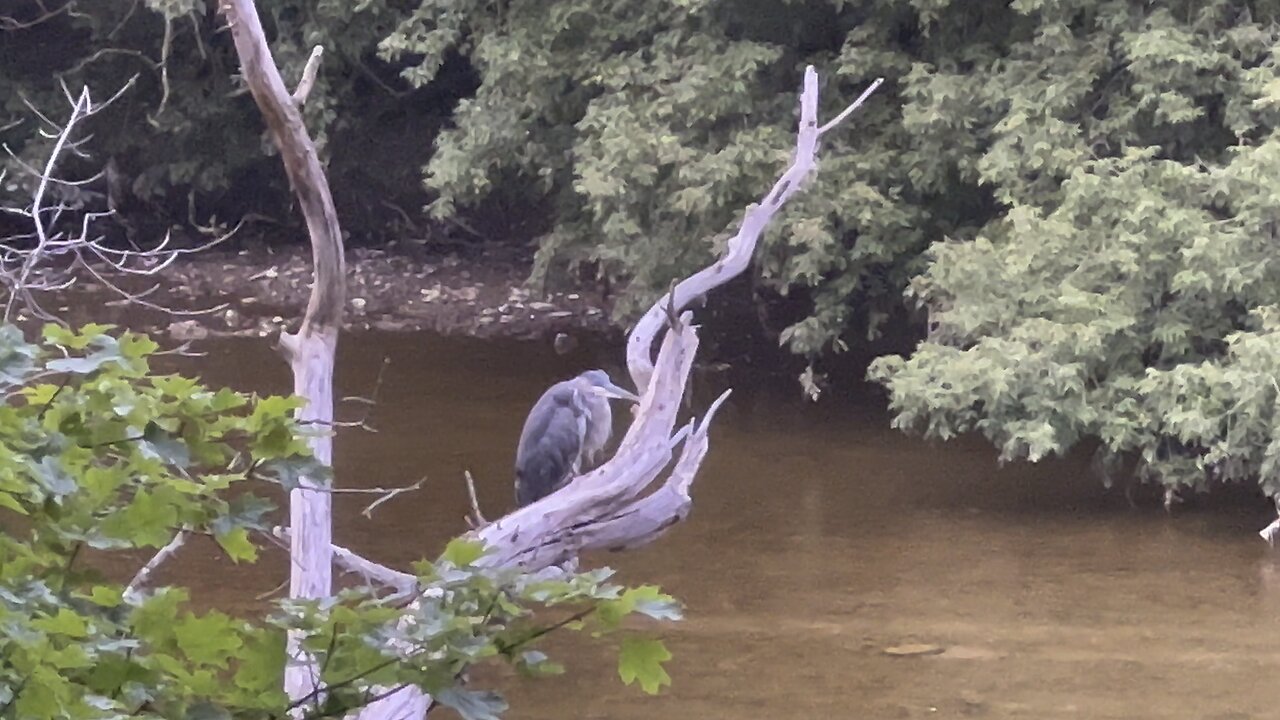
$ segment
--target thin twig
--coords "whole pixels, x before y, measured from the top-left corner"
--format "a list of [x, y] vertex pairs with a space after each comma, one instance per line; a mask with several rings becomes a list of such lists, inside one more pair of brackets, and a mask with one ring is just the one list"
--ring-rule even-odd
[[471, 507], [471, 511], [467, 518], [467, 523], [471, 529], [475, 529], [487, 524], [487, 523], [479, 507], [474, 480], [468, 469], [464, 474]]
[[307, 61], [298, 85], [292, 96], [293, 101], [300, 107], [304, 104], [312, 89], [316, 80], [321, 59], [324, 51], [322, 46], [316, 45], [313, 49]]
[[165, 20], [161, 51], [161, 58], [159, 63], [162, 91], [162, 96], [154, 114], [148, 114], [147, 120], [154, 127], [159, 128], [160, 124], [158, 119], [166, 108], [170, 94], [169, 61], [171, 53], [173, 34], [173, 22], [171, 18], [166, 16]]
[[172, 540], [157, 552], [137, 573], [124, 591], [123, 596], [126, 601], [132, 604], [139, 599], [139, 591], [141, 587], [145, 586], [153, 572], [181, 547], [186, 541], [191, 532], [189, 528], [185, 527], [176, 534]]
[[74, 6], [74, 2], [67, 2], [54, 10], [49, 10], [42, 0], [34, 0], [34, 4], [40, 11], [35, 17], [29, 20], [19, 20], [12, 16], [0, 16], [0, 31], [6, 32], [27, 29], [51, 20], [64, 13], [69, 13]]
[[821, 127], [818, 131], [819, 137], [823, 134], [837, 126], [862, 105], [879, 86], [884, 82], [884, 78], [876, 78], [864, 91], [859, 97], [832, 120]]
[[361, 513], [364, 516], [371, 519], [372, 513], [375, 508], [401, 494], [414, 491], [419, 490], [427, 479], [424, 477], [412, 485], [388, 490], [376, 489], [385, 493], [382, 497], [376, 500], [366, 507]]

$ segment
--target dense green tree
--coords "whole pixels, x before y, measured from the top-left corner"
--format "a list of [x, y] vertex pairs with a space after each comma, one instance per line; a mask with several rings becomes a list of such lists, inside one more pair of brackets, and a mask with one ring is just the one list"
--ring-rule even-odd
[[[906, 3], [778, 2], [759, 0], [652, 3], [629, 0], [520, 3], [426, 1], [381, 47], [388, 61], [413, 62], [403, 73], [414, 84], [430, 83], [450, 51], [467, 57], [480, 80], [477, 91], [457, 106], [453, 127], [441, 135], [425, 174], [435, 216], [446, 217], [494, 196], [538, 197], [551, 211], [551, 227], [541, 241], [536, 278], [577, 270], [620, 281], [629, 289], [618, 309], [623, 317], [646, 305], [676, 277], [707, 261], [730, 234], [743, 207], [771, 185], [792, 152], [798, 83], [806, 62], [824, 68], [831, 114], [880, 74], [899, 80], [911, 69], [912, 55], [901, 36], [919, 37], [915, 11]], [[893, 98], [873, 101], [852, 129], [832, 134], [818, 180], [766, 237], [757, 279], [780, 294], [800, 287], [813, 301], [809, 318], [787, 329], [785, 338], [796, 351], [811, 355], [832, 347], [846, 329], [882, 315], [886, 304], [866, 305], [864, 299], [891, 297], [895, 308], [911, 262], [946, 215], [955, 183], [935, 143], [918, 142], [903, 125]], [[958, 25], [918, 52], [923, 56], [946, 55], [971, 27]]]
[[[970, 243], [944, 239], [930, 248], [928, 269], [911, 283], [910, 295], [929, 312], [929, 336], [909, 358], [882, 358], [870, 373], [890, 390], [896, 425], [944, 438], [974, 430], [993, 440], [1005, 459], [1036, 459], [1064, 451], [1086, 437], [1100, 439], [1099, 468], [1112, 469], [1134, 463], [1140, 476], [1176, 487], [1204, 487], [1209, 480], [1259, 479], [1267, 493], [1280, 493], [1280, 430], [1276, 312], [1280, 282], [1273, 256], [1280, 203], [1275, 181], [1280, 175], [1280, 74], [1277, 70], [1277, 6], [1273, 3], [1014, 2], [1019, 17], [1002, 56], [965, 70], [961, 79], [939, 68], [916, 68], [913, 85], [947, 107], [955, 143], [969, 139], [962, 172], [991, 192], [1001, 208]], [[908, 114], [908, 125], [918, 126], [923, 118]]]

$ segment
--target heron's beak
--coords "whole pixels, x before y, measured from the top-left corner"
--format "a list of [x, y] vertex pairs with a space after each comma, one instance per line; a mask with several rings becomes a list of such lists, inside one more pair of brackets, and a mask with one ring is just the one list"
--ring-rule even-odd
[[612, 398], [626, 400], [635, 403], [640, 402], [640, 397], [629, 391], [616, 385], [611, 384], [601, 388], [606, 396]]

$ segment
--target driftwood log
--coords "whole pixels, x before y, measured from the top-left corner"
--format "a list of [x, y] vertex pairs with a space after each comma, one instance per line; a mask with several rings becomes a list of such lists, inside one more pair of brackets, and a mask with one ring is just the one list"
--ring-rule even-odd
[[[815, 169], [818, 138], [860, 106], [882, 81], [877, 80], [839, 116], [823, 127], [817, 122], [818, 78], [811, 66], [805, 73], [796, 151], [792, 164], [760, 203], [749, 209], [739, 232], [729, 241], [724, 257], [680, 283], [647, 312], [632, 331], [627, 346], [628, 369], [642, 399], [633, 421], [612, 459], [541, 500], [472, 531], [488, 548], [480, 563], [493, 567], [518, 567], [531, 572], [571, 563], [585, 550], [633, 548], [648, 543], [689, 514], [692, 503], [689, 491], [708, 448], [708, 428], [727, 391], [710, 406], [702, 419], [674, 428], [699, 342], [687, 305], [745, 271], [764, 228]], [[314, 78], [321, 52], [313, 52], [297, 93], [289, 93], [271, 56], [253, 0], [223, 0], [220, 7], [230, 26], [245, 80], [268, 126], [304, 215], [312, 244], [315, 278], [305, 316], [297, 335], [281, 334], [280, 348], [293, 369], [295, 392], [307, 401], [298, 419], [324, 427], [333, 426], [332, 374], [345, 294], [345, 272], [341, 234], [327, 181], [298, 108]], [[402, 590], [412, 578], [332, 545], [331, 496], [308, 478], [290, 495], [291, 598], [316, 598], [330, 595], [334, 556], [343, 566]], [[432, 710], [432, 700], [415, 688], [403, 688], [361, 710], [361, 720], [417, 720]], [[316, 665], [291, 636], [285, 686], [290, 698], [319, 697]], [[317, 459], [327, 465], [332, 461], [332, 436], [318, 433], [310, 440]]]

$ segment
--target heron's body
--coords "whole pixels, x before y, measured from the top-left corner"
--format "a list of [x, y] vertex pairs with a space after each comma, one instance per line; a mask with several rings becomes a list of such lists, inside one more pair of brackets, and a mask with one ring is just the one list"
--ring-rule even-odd
[[557, 490], [571, 478], [593, 465], [612, 434], [612, 417], [609, 398], [636, 399], [634, 395], [614, 385], [603, 371], [595, 370], [551, 386], [537, 401], [525, 422], [517, 450], [515, 473], [516, 501], [521, 506], [529, 504]]

